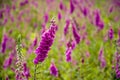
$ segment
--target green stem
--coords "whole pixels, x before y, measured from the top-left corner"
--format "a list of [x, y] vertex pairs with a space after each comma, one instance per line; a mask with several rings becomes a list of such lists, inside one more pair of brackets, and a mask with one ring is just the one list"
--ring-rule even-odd
[[34, 65], [34, 80], [36, 80], [36, 69], [37, 65]]

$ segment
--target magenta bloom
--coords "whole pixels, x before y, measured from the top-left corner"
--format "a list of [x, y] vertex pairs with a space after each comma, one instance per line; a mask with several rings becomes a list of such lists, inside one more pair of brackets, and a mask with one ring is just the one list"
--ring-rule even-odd
[[4, 69], [5, 69], [11, 65], [13, 60], [14, 55], [13, 54], [12, 52], [9, 57], [5, 60], [3, 65]]
[[72, 14], [73, 13], [75, 8], [72, 0], [70, 0], [70, 13]]
[[120, 60], [120, 53], [119, 55], [117, 51], [116, 56], [116, 68], [115, 66], [116, 72], [116, 78], [120, 78], [120, 69], [119, 71], [120, 64], [119, 66]]
[[27, 68], [27, 64], [25, 62], [23, 65], [23, 72], [24, 76], [28, 79], [30, 76], [29, 68]]
[[118, 32], [119, 39], [120, 41], [120, 28]]
[[44, 22], [47, 23], [49, 18], [49, 16], [47, 12], [44, 14]]
[[62, 17], [61, 13], [59, 11], [58, 13], [58, 20], [60, 21]]
[[110, 40], [112, 40], [114, 36], [113, 37], [114, 33], [114, 32], [112, 28], [110, 28], [110, 30], [108, 32], [108, 36]]
[[66, 60], [67, 62], [71, 62], [71, 56], [72, 50], [70, 46], [68, 49], [67, 47], [66, 54]]
[[57, 29], [57, 25], [53, 23], [50, 25], [50, 29], [44, 32], [42, 35], [41, 39], [40, 44], [36, 50], [35, 51], [36, 55], [37, 55], [35, 59], [34, 58], [34, 63], [37, 64], [39, 63], [37, 62], [43, 62], [47, 56], [48, 55], [48, 51], [49, 51], [51, 46], [52, 46], [55, 35], [55, 33]]
[[77, 31], [76, 26], [73, 22], [72, 25], [72, 29], [73, 35], [77, 44], [79, 44], [80, 40], [80, 36], [78, 32]]
[[8, 38], [5, 34], [3, 37], [2, 43], [2, 47], [1, 52], [4, 53], [5, 53], [6, 47], [6, 45]]
[[95, 25], [99, 28], [97, 29], [102, 30], [104, 27], [104, 23], [101, 19], [99, 10], [96, 10], [95, 15]]
[[24, 1], [20, 3], [20, 6], [24, 6], [24, 5], [28, 4], [28, 0], [24, 0]]
[[64, 29], [64, 34], [65, 36], [68, 32], [69, 27], [70, 23], [70, 20], [68, 19], [67, 18], [66, 23]]
[[49, 70], [50, 70], [50, 74], [56, 77], [58, 77], [58, 70], [55, 65], [54, 63], [51, 63]]
[[106, 63], [103, 53], [103, 49], [100, 49], [99, 55], [98, 60], [99, 58], [101, 68], [105, 68], [106, 64]]

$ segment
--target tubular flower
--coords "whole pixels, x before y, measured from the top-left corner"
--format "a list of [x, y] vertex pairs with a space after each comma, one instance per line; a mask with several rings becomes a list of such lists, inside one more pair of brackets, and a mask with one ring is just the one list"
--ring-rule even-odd
[[30, 76], [29, 68], [27, 68], [27, 64], [25, 63], [23, 63], [23, 72], [24, 76], [28, 79]]
[[4, 53], [6, 49], [6, 45], [8, 38], [6, 35], [4, 35], [3, 40], [1, 45], [2, 47], [1, 52]]
[[66, 60], [67, 62], [71, 62], [71, 56], [72, 50], [70, 46], [68, 49], [67, 47], [66, 54]]
[[106, 63], [103, 53], [103, 49], [100, 49], [99, 55], [98, 60], [99, 58], [101, 68], [105, 68], [106, 64]]
[[56, 77], [58, 77], [58, 70], [55, 65], [54, 63], [51, 63], [49, 70], [50, 70], [50, 74]]
[[102, 30], [104, 27], [104, 22], [101, 20], [100, 13], [98, 10], [96, 10], [95, 15], [95, 25], [97, 26], [99, 30]]
[[39, 63], [37, 62], [43, 62], [47, 56], [48, 55], [48, 51], [49, 51], [51, 46], [52, 46], [55, 35], [55, 33], [57, 29], [57, 25], [55, 23], [54, 25], [54, 21], [50, 26], [50, 29], [46, 31], [42, 34], [42, 36], [39, 46], [35, 51], [36, 55], [37, 55], [35, 59], [34, 58], [34, 63], [37, 64]]
[[70, 0], [70, 13], [72, 14], [73, 13], [75, 8], [73, 4], [72, 0]]
[[78, 32], [77, 31], [76, 26], [73, 22], [72, 25], [72, 29], [73, 35], [77, 44], [79, 44], [80, 40], [80, 36]]
[[64, 34], [65, 36], [68, 32], [69, 27], [70, 23], [70, 22], [69, 18], [67, 21], [66, 19], [66, 23], [64, 29]]
[[108, 36], [111, 41], [113, 38], [113, 36], [114, 32], [112, 28], [110, 28], [110, 30], [108, 32]]

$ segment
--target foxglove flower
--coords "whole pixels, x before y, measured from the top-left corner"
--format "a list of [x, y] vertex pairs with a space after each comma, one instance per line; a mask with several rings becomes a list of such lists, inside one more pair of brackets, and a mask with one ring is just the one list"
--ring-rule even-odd
[[37, 44], [37, 38], [35, 38], [33, 42], [30, 46], [28, 50], [28, 53], [32, 53], [32, 52], [34, 48]]
[[72, 0], [70, 0], [70, 13], [72, 14], [73, 13], [75, 8], [73, 3]]
[[50, 74], [56, 77], [58, 77], [58, 70], [55, 65], [54, 63], [51, 63], [49, 70], [50, 70]]
[[78, 32], [77, 31], [76, 26], [73, 22], [72, 25], [72, 29], [73, 35], [77, 44], [79, 44], [80, 40], [80, 36]]
[[49, 16], [47, 12], [44, 14], [44, 22], [47, 23], [49, 18]]
[[58, 13], [58, 20], [60, 21], [62, 17], [61, 13], [59, 11]]
[[71, 40], [67, 43], [67, 48], [70, 48], [71, 47], [72, 51], [76, 46], [76, 45], [75, 41]]
[[119, 70], [120, 66], [119, 64], [120, 62], [120, 56], [117, 51], [116, 56], [116, 68], [115, 66], [116, 72], [116, 78], [120, 78], [120, 68]]
[[23, 63], [23, 72], [24, 76], [28, 79], [30, 76], [29, 68], [27, 68], [27, 64], [25, 63]]
[[65, 36], [68, 32], [69, 27], [70, 23], [70, 22], [69, 18], [67, 21], [66, 19], [66, 23], [64, 29], [64, 34]]
[[4, 53], [5, 53], [6, 47], [7, 43], [6, 45], [8, 39], [7, 35], [5, 35], [3, 36], [2, 45], [1, 43], [2, 47], [1, 52]]
[[11, 65], [12, 63], [13, 58], [14, 56], [12, 52], [9, 57], [5, 60], [3, 65], [4, 69], [5, 69]]
[[24, 1], [20, 3], [20, 6], [24, 6], [24, 5], [28, 4], [29, 1], [28, 0], [24, 0]]
[[64, 8], [64, 6], [62, 1], [60, 1], [59, 7], [62, 11]]
[[66, 60], [67, 62], [71, 62], [71, 56], [72, 50], [70, 46], [69, 48], [67, 48], [65, 55], [66, 53]]
[[101, 68], [105, 68], [106, 64], [106, 63], [103, 53], [103, 49], [100, 49], [99, 55], [98, 60], [99, 58]]
[[102, 30], [104, 27], [104, 22], [101, 20], [100, 13], [98, 10], [96, 10], [95, 15], [95, 25], [97, 26], [99, 30]]
[[35, 59], [34, 58], [34, 63], [37, 64], [39, 63], [37, 62], [43, 62], [47, 56], [48, 55], [48, 51], [49, 51], [51, 46], [52, 46], [55, 35], [55, 33], [57, 29], [57, 25], [55, 23], [54, 25], [54, 21], [50, 26], [50, 29], [46, 31], [42, 34], [42, 36], [39, 47], [35, 50], [36, 55], [37, 55]]
[[114, 33], [114, 32], [112, 28], [110, 28], [110, 30], [108, 32], [108, 36], [110, 40], [112, 40], [114, 36], [113, 37]]
[[120, 41], [120, 28], [118, 32], [119, 39]]

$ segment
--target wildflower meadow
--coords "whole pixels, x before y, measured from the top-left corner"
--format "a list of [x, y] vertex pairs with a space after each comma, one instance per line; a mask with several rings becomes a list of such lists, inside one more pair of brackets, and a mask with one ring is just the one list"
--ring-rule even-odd
[[120, 0], [0, 0], [0, 80], [120, 80]]

